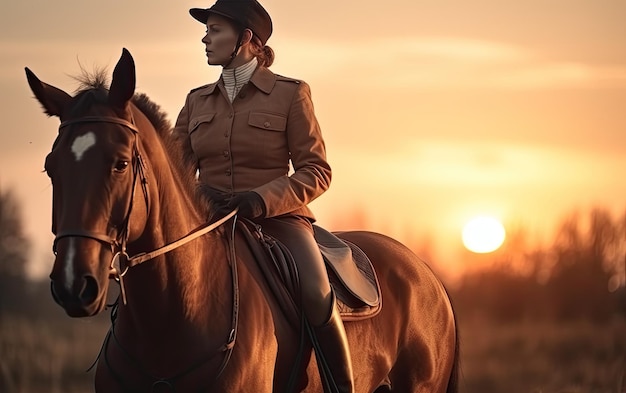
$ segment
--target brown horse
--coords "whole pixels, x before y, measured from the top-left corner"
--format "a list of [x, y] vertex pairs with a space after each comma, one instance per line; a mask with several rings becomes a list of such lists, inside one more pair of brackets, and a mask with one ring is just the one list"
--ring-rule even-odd
[[[297, 362], [301, 335], [286, 318], [249, 247], [234, 233], [233, 217], [207, 227], [211, 203], [201, 203], [197, 195], [194, 174], [183, 158], [162, 112], [143, 95], [135, 95], [135, 66], [131, 55], [124, 49], [107, 91], [101, 75], [74, 96], [41, 81], [27, 68], [28, 84], [48, 115], [60, 117], [61, 128], [44, 165], [53, 187], [54, 265], [50, 276], [53, 296], [71, 317], [92, 316], [104, 310], [110, 278], [119, 280], [122, 300], [114, 310], [114, 322], [104, 342], [97, 367], [95, 383], [97, 392], [282, 392], [288, 391], [323, 392], [310, 350], [304, 352], [303, 362]], [[384, 308], [375, 317], [345, 324], [351, 350], [356, 392], [457, 392], [458, 344], [454, 314], [445, 288], [426, 265], [403, 245], [383, 235], [367, 232], [343, 232], [340, 236], [358, 245], [370, 257], [379, 277]], [[304, 365], [299, 375], [296, 365]]]

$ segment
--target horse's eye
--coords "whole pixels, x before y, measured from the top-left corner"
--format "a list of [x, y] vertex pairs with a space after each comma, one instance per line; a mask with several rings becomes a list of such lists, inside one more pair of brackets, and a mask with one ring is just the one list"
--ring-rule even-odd
[[114, 168], [114, 171], [120, 173], [125, 172], [129, 165], [129, 161], [123, 160], [118, 160]]

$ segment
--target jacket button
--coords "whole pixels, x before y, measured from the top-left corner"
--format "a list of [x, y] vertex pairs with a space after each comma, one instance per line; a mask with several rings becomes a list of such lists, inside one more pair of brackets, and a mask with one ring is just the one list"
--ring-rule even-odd
[[229, 113], [228, 118], [233, 118], [233, 113]]
[[228, 150], [224, 150], [223, 152], [223, 156], [227, 158], [228, 158], [230, 154]]
[[230, 176], [231, 174], [231, 170], [229, 169], [225, 171], [226, 176]]
[[272, 124], [268, 121], [267, 120], [264, 124], [265, 129], [266, 128], [269, 128], [271, 125]]

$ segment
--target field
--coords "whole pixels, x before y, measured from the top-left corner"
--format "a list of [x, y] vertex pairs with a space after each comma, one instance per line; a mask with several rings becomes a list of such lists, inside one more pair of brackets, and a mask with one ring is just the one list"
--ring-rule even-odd
[[1, 317], [0, 322], [0, 393], [71, 393], [92, 392], [93, 372], [86, 371], [96, 358], [103, 338], [108, 326], [105, 319], [81, 320], [60, 319], [46, 320], [26, 319], [18, 317]]
[[626, 320], [617, 319], [605, 324], [595, 325], [584, 321], [565, 323], [543, 322], [534, 323], [530, 321], [519, 324], [499, 325], [482, 321], [461, 322], [462, 358], [462, 393], [625, 393], [624, 376], [626, 370]]
[[[495, 324], [484, 320], [460, 321], [462, 346], [461, 393], [623, 393], [626, 367], [626, 320], [616, 319], [607, 324], [595, 325], [584, 321], [565, 323], [544, 322], [536, 323], [529, 321], [518, 324]], [[0, 391], [4, 393], [79, 393], [91, 391], [93, 372], [86, 371], [96, 358], [102, 339], [108, 328], [108, 315], [88, 320], [73, 320], [62, 315], [51, 319], [27, 319], [23, 317], [7, 317], [0, 317]]]

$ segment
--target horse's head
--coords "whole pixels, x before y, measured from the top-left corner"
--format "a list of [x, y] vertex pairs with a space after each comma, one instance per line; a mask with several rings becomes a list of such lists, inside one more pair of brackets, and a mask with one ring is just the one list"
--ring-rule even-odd
[[135, 90], [135, 67], [130, 53], [125, 49], [115, 68], [109, 91], [102, 86], [85, 89], [73, 97], [57, 88], [42, 82], [27, 67], [26, 72], [30, 88], [48, 115], [59, 117], [61, 121], [58, 136], [45, 162], [45, 170], [51, 180], [53, 188], [52, 230], [55, 235], [54, 248], [56, 257], [50, 277], [53, 297], [73, 317], [94, 315], [105, 308], [109, 278], [123, 273], [112, 267], [113, 256], [120, 252], [124, 257], [127, 244], [141, 235], [147, 219], [148, 202], [138, 129], [150, 124], [130, 102]]

